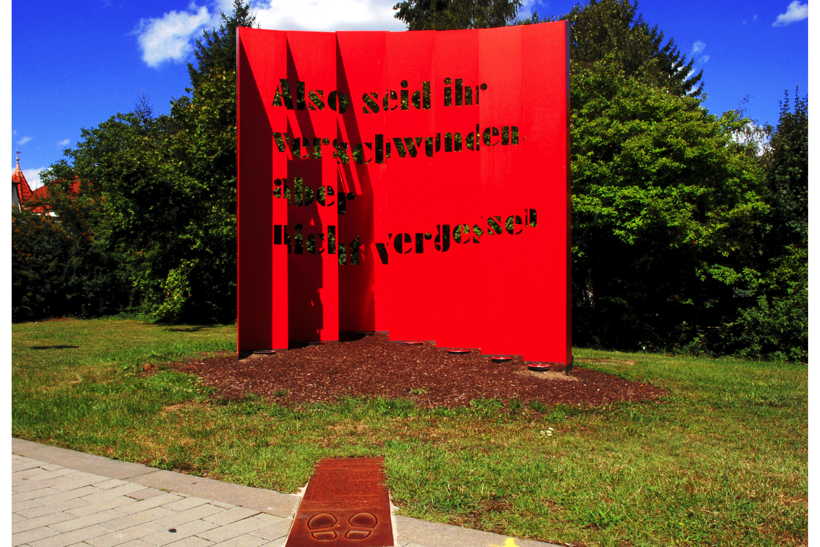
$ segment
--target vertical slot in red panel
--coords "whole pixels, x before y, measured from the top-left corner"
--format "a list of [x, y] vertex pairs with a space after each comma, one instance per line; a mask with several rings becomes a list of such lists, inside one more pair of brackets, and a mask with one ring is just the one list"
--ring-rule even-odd
[[283, 200], [273, 196], [274, 179], [287, 176], [285, 157], [277, 153], [272, 133], [286, 131], [285, 112], [272, 106], [273, 93], [280, 74], [285, 74], [286, 42], [284, 33], [270, 31], [262, 33], [246, 29], [238, 29], [237, 38], [238, 133], [237, 158], [238, 183], [237, 212], [238, 251], [237, 343], [238, 351], [288, 348], [288, 304], [287, 251], [284, 246], [275, 244], [275, 227], [287, 225], [287, 208]]
[[[531, 304], [531, 294], [542, 289], [541, 283], [532, 285], [533, 274], [543, 275], [541, 268], [548, 258], [540, 252], [538, 245], [543, 235], [540, 228], [528, 228], [523, 225], [527, 209], [539, 206], [534, 202], [544, 199], [542, 170], [529, 168], [521, 159], [527, 155], [539, 155], [545, 143], [531, 140], [524, 128], [529, 124], [536, 124], [522, 104], [525, 94], [537, 95], [541, 90], [523, 87], [521, 27], [482, 30], [479, 41], [480, 79], [488, 88], [482, 92], [480, 106], [482, 215], [481, 242], [484, 252], [485, 303], [487, 320], [481, 323], [482, 353], [494, 355], [501, 354], [522, 355], [525, 347], [521, 328], [522, 324], [536, 319], [537, 315]], [[538, 55], [537, 51], [527, 51], [527, 55]], [[507, 226], [510, 216], [512, 222], [511, 231]], [[517, 216], [521, 223], [516, 225]]]
[[[425, 139], [435, 136], [435, 107], [426, 110], [422, 97], [426, 81], [430, 83], [434, 95], [436, 84], [429, 79], [434, 72], [435, 32], [388, 33], [384, 70], [384, 87], [381, 91], [383, 111], [385, 92], [387, 97], [384, 119], [384, 159], [389, 180], [387, 187], [387, 227], [376, 235], [388, 244], [390, 276], [389, 307], [390, 311], [389, 328], [391, 340], [435, 340], [437, 264], [440, 252], [435, 249], [436, 225], [443, 216], [436, 194], [438, 186], [451, 182], [438, 179], [433, 167], [433, 158], [427, 157]], [[413, 96], [418, 90], [421, 101], [414, 105]]]
[[522, 28], [522, 50], [543, 52], [536, 56], [524, 56], [522, 60], [522, 89], [537, 91], [523, 94], [527, 123], [524, 132], [528, 143], [532, 141], [537, 151], [531, 155], [528, 148], [521, 165], [529, 173], [540, 172], [543, 181], [538, 205], [537, 253], [531, 254], [526, 267], [527, 284], [541, 284], [540, 289], [531, 293], [530, 305], [533, 311], [521, 324], [526, 343], [523, 353], [525, 361], [571, 363], [571, 328], [569, 292], [570, 252], [569, 240], [570, 222], [569, 212], [570, 200], [569, 158], [568, 23], [563, 22]]
[[[375, 135], [384, 133], [384, 117], [379, 102], [372, 94], [382, 97], [384, 87], [383, 73], [387, 32], [337, 32], [337, 89], [347, 95], [351, 101], [348, 110], [338, 117], [338, 139], [349, 144], [351, 151], [349, 162], [340, 169], [342, 178], [339, 190], [345, 206], [340, 210], [338, 240], [346, 254], [343, 265], [339, 266], [339, 323], [341, 331], [387, 331], [388, 264], [384, 264], [376, 246], [375, 227], [377, 222], [383, 223], [386, 210], [385, 163], [376, 164]], [[358, 245], [358, 264], [353, 264], [351, 244]], [[366, 104], [364, 97], [366, 93], [370, 100]]]
[[295, 341], [338, 341], [338, 266], [337, 255], [329, 252], [329, 234], [338, 227], [337, 207], [320, 204], [320, 189], [337, 191], [339, 175], [334, 155], [338, 112], [344, 103], [337, 94], [331, 95], [336, 89], [336, 42], [334, 33], [287, 32], [287, 78], [293, 109], [287, 108], [288, 134], [290, 138], [290, 156], [287, 169], [287, 182], [291, 197], [288, 213], [288, 234], [292, 240], [288, 264], [289, 338]]
[[435, 224], [446, 226], [448, 233], [447, 250], [439, 254], [436, 290], [436, 339], [438, 347], [483, 347], [479, 325], [493, 317], [485, 308], [484, 296], [500, 282], [483, 263], [483, 238], [473, 236], [473, 226], [480, 224], [483, 212], [482, 191], [480, 183], [480, 143], [476, 146], [475, 132], [480, 120], [480, 100], [485, 92], [480, 89], [479, 64], [479, 29], [436, 33], [433, 109], [435, 116], [435, 132], [440, 140], [428, 178], [435, 181], [427, 195], [427, 199], [436, 203], [439, 214]]

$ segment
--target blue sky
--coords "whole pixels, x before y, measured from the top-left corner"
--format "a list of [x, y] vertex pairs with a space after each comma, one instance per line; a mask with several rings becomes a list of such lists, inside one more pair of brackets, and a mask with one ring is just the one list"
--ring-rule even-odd
[[[20, 151], [21, 165], [29, 181], [37, 183], [38, 171], [63, 158], [63, 149], [76, 145], [82, 128], [93, 128], [117, 112], [131, 111], [140, 93], [149, 96], [156, 113], [167, 113], [171, 98], [183, 95], [188, 82], [186, 62], [191, 60], [192, 41], [218, 22], [219, 10], [231, 11], [230, 0], [82, 0], [75, 2], [27, 2], [16, 0], [11, 7], [11, 167], [15, 165], [15, 149]], [[695, 69], [703, 69], [707, 99], [703, 105], [714, 115], [737, 107], [748, 96], [747, 113], [754, 120], [776, 124], [785, 89], [792, 95], [798, 85], [801, 96], [808, 94], [808, 0], [689, 1], [645, 0], [638, 7], [647, 22], [658, 25], [667, 38], [673, 38], [682, 52], [696, 60]], [[262, 0], [252, 3], [262, 28], [327, 31], [340, 30], [404, 30], [404, 25], [393, 18], [392, 6], [396, 0]], [[542, 16], [566, 14], [576, 2], [569, 0], [527, 0], [522, 16], [534, 9]]]

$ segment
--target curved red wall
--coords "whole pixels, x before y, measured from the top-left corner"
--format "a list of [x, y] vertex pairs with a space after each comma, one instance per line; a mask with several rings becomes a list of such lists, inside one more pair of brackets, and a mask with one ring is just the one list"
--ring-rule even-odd
[[491, 355], [521, 355], [529, 362], [571, 363], [568, 25], [561, 22], [493, 29], [435, 32], [284, 32], [241, 28], [237, 33], [238, 127], [238, 351], [287, 348], [289, 341], [337, 341], [339, 331], [389, 331], [391, 340], [432, 340], [440, 347], [476, 347]]

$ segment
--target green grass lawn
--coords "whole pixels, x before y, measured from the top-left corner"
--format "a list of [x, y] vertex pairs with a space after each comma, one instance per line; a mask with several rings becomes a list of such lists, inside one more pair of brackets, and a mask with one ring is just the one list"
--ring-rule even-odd
[[[13, 435], [20, 438], [253, 486], [293, 493], [306, 483], [317, 460], [324, 457], [384, 456], [391, 497], [405, 515], [558, 543], [613, 546], [648, 545], [807, 545], [808, 528], [808, 379], [807, 366], [575, 350], [577, 365], [666, 388], [671, 394], [660, 403], [614, 404], [601, 408], [557, 406], [536, 413], [525, 400], [521, 406], [503, 407], [496, 401], [475, 401], [465, 409], [417, 409], [405, 400], [341, 400], [335, 405], [303, 405], [289, 409], [255, 397], [232, 403], [217, 399], [193, 377], [162, 368], [163, 363], [235, 348], [235, 326], [161, 326], [120, 319], [13, 324]], [[157, 374], [142, 376], [146, 364], [161, 364]]]

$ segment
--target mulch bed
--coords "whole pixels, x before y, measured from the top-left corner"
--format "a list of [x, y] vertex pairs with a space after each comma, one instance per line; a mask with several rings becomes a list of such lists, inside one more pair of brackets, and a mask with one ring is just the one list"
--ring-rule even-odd
[[651, 401], [667, 394], [664, 389], [581, 368], [576, 363], [568, 376], [561, 370], [546, 372], [530, 372], [519, 356], [506, 363], [496, 363], [476, 350], [464, 355], [454, 355], [429, 343], [414, 345], [390, 342], [385, 334], [349, 335], [347, 341], [295, 348], [271, 355], [229, 356], [177, 363], [171, 367], [200, 376], [206, 385], [216, 388], [219, 395], [228, 399], [238, 399], [250, 394], [257, 394], [284, 404], [314, 402], [336, 402], [344, 396], [398, 398], [412, 399], [419, 407], [456, 407], [468, 405], [472, 399], [499, 399], [506, 402], [515, 397], [524, 404], [537, 400], [547, 405], [560, 403], [596, 406], [619, 401]]

